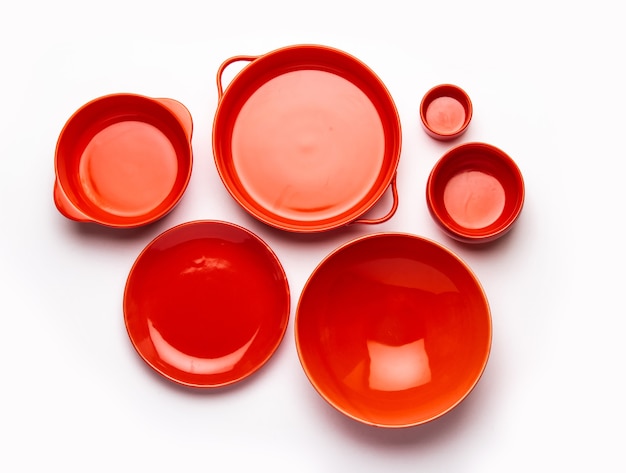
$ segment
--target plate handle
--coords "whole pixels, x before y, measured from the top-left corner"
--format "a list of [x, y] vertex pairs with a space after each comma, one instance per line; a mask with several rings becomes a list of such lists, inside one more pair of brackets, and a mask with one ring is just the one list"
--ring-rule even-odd
[[379, 218], [373, 219], [359, 219], [351, 223], [358, 224], [356, 223], [365, 224], [379, 224], [388, 221], [396, 212], [398, 208], [399, 202], [398, 197], [397, 182], [397, 173], [395, 173], [393, 177], [390, 185], [392, 193], [393, 201], [392, 207], [388, 213], [384, 216]]
[[53, 196], [55, 205], [61, 214], [69, 219], [81, 222], [89, 222], [93, 220], [88, 216], [76, 208], [76, 207], [68, 198], [57, 181], [54, 182], [54, 191]]
[[217, 73], [217, 83], [218, 97], [218, 101], [221, 100], [224, 94], [224, 89], [222, 83], [222, 77], [223, 73], [227, 66], [235, 62], [241, 61], [245, 61], [252, 62], [260, 56], [248, 56], [242, 55], [232, 57], [224, 61], [220, 66]]

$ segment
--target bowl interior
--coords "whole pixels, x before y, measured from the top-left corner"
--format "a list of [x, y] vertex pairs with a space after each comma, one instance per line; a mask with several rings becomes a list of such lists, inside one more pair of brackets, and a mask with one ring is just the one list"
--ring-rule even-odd
[[521, 212], [524, 199], [524, 183], [519, 169], [512, 159], [502, 151], [490, 145], [482, 143], [469, 143], [458, 146], [446, 153], [434, 167], [428, 180], [427, 189], [427, 200], [429, 208], [436, 221], [451, 235], [460, 239], [481, 241], [494, 239], [508, 231]]
[[169, 109], [157, 101], [149, 98], [130, 94], [117, 94], [97, 99], [80, 108], [67, 122], [58, 139], [55, 161], [58, 182], [73, 205], [96, 222], [113, 226], [137, 226], [157, 219], [165, 214], [178, 202], [186, 187], [191, 173], [192, 155], [190, 141], [183, 126]]
[[127, 280], [124, 297], [124, 317], [130, 339], [141, 357], [160, 374], [180, 384], [196, 387], [219, 387], [239, 381], [259, 369], [275, 351], [283, 337], [288, 322], [290, 302], [289, 290], [283, 269], [275, 255], [264, 242], [247, 230], [231, 224], [206, 221], [182, 224], [163, 233], [147, 246], [135, 262]]
[[304, 371], [315, 388], [327, 402], [348, 416], [367, 424], [388, 427], [405, 427], [427, 422], [449, 411], [465, 397], [477, 382], [487, 362], [491, 341], [491, 317], [486, 297], [477, 279], [461, 260], [439, 244], [414, 236], [399, 234], [380, 234], [359, 239], [336, 250], [319, 265], [305, 286], [298, 305], [295, 326], [297, 349]]
[[401, 137], [399, 119], [393, 100], [379, 78], [361, 62], [342, 52], [319, 46], [295, 46], [272, 52], [251, 62], [229, 84], [219, 105], [214, 120], [213, 137], [216, 166], [227, 189], [239, 204], [256, 218], [275, 227], [291, 231], [314, 232], [341, 226], [359, 217], [375, 204], [388, 187], [395, 173], [399, 158]]

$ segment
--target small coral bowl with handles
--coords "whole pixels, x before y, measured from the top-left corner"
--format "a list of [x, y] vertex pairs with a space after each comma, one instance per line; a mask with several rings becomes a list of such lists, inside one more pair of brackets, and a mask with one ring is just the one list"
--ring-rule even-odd
[[136, 94], [120, 93], [99, 97], [80, 107], [67, 121], [58, 138], [55, 154], [55, 166], [54, 201], [60, 213], [71, 220], [96, 223], [105, 226], [119, 228], [137, 227], [154, 222], [169, 213], [180, 200], [188, 184], [192, 168], [192, 118], [185, 106], [176, 100], [165, 98], [152, 98]]

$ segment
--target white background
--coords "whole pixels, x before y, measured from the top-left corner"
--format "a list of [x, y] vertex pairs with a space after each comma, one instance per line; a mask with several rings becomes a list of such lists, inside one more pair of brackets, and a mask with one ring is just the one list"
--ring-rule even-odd
[[[619, 2], [475, 1], [420, 2], [378, 1], [132, 1], [84, 2], [61, 0], [53, 2], [4, 2], [0, 8], [0, 199], [2, 222], [0, 237], [0, 471], [145, 471], [412, 472], [595, 471], [624, 471], [625, 375], [624, 241], [624, 136], [626, 132], [626, 36]], [[307, 277], [325, 255], [352, 237], [377, 231], [403, 231], [425, 236], [445, 244], [467, 262], [480, 278], [491, 304], [494, 335], [490, 361], [478, 386], [458, 408], [436, 421], [413, 429], [381, 430], [359, 424], [334, 411], [313, 391], [298, 362], [293, 335], [294, 308]], [[211, 149], [211, 127], [216, 105], [215, 73], [223, 60], [238, 54], [256, 55], [299, 42], [323, 44], [350, 52], [371, 67], [388, 87], [398, 107], [404, 134], [399, 173], [400, 210], [389, 222], [376, 226], [358, 226], [310, 237], [273, 230], [257, 222], [233, 202], [217, 176]], [[292, 295], [291, 319], [284, 341], [268, 364], [248, 380], [226, 389], [202, 393], [181, 388], [153, 373], [135, 353], [125, 331], [122, 312], [123, 286], [134, 259], [152, 238], [176, 224], [197, 219], [218, 219], [240, 224], [258, 234], [274, 249], [286, 269]], [[95, 97], [117, 91], [178, 99], [188, 107], [194, 119], [194, 169], [188, 190], [175, 210], [160, 222], [137, 231], [117, 231], [69, 221], [58, 214], [52, 199], [54, 146], [63, 124], [78, 107]], [[445, 81], [462, 86], [474, 101], [474, 120], [460, 141], [484, 141], [504, 149], [519, 165], [526, 181], [527, 203], [513, 233], [484, 248], [468, 248], [445, 237], [429, 217], [423, 192], [430, 168], [449, 146], [430, 139], [419, 126], [418, 108], [422, 95], [432, 86]], [[387, 195], [374, 210], [384, 214], [390, 202]]]

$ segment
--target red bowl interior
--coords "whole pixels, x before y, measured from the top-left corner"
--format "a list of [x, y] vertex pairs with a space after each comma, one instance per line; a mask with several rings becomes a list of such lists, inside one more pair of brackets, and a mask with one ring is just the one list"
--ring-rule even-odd
[[364, 64], [348, 54], [323, 46], [304, 45], [283, 48], [257, 58], [244, 67], [228, 85], [216, 111], [213, 129], [213, 143], [216, 166], [227, 190], [244, 209], [261, 221], [280, 229], [297, 232], [318, 232], [342, 226], [360, 217], [377, 202], [391, 183], [399, 160], [401, 136], [398, 114], [391, 96], [379, 78]]
[[387, 233], [366, 236], [344, 245], [329, 255], [314, 271], [301, 294], [295, 321], [295, 334], [298, 353], [303, 369], [314, 387], [327, 402], [345, 415], [366, 424], [387, 427], [404, 427], [417, 425], [439, 417], [461, 402], [477, 383], [487, 363], [491, 344], [491, 318], [487, 299], [476, 277], [458, 257], [439, 244], [416, 236]]
[[432, 137], [444, 141], [456, 138], [465, 132], [471, 120], [473, 113], [473, 107], [470, 99], [467, 93], [457, 86], [450, 84], [443, 84], [434, 87], [425, 94], [420, 105], [420, 115], [422, 123], [427, 133]]
[[522, 210], [524, 199], [524, 183], [520, 170], [512, 159], [505, 153], [494, 146], [483, 143], [466, 143], [449, 150], [434, 166], [428, 179], [426, 195], [428, 207], [434, 219], [451, 237], [464, 242], [473, 243], [492, 241], [508, 232]]
[[192, 158], [190, 131], [179, 121], [175, 113], [158, 100], [132, 94], [113, 94], [93, 100], [79, 109], [67, 122], [58, 139], [55, 160], [57, 183], [72, 206], [88, 220], [115, 227], [134, 227], [154, 221], [169, 212], [179, 200], [187, 186], [191, 174]]
[[225, 222], [200, 221], [183, 224], [166, 231], [150, 243], [138, 257], [129, 274], [124, 295], [124, 314], [127, 331], [136, 351], [153, 369], [170, 380], [192, 387], [218, 387], [234, 383], [248, 376], [264, 365], [280, 344], [289, 319], [290, 297], [286, 275], [276, 256], [264, 242], [247, 230]]

